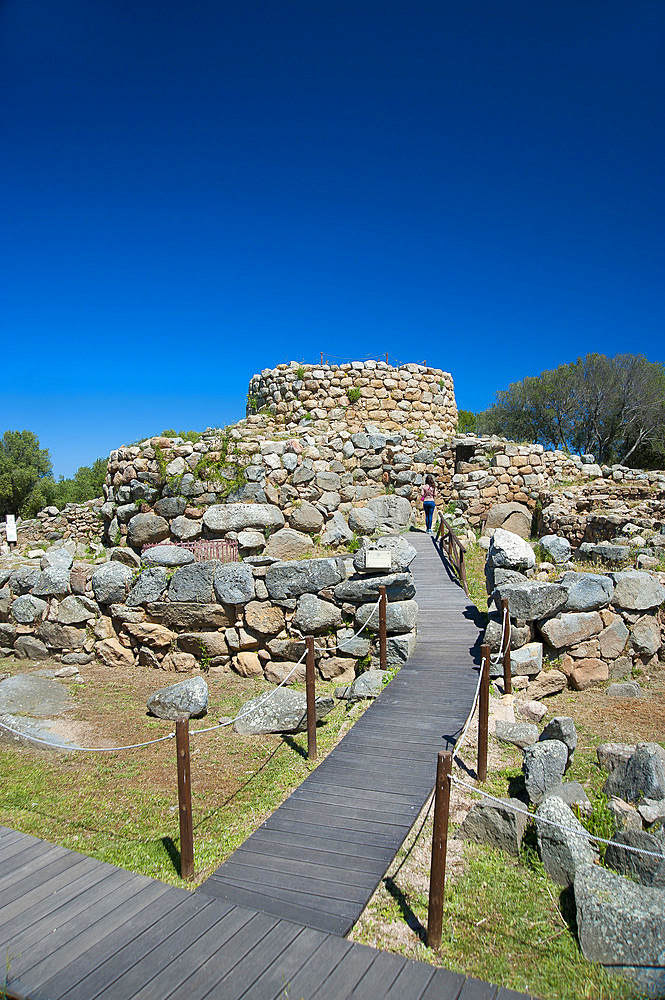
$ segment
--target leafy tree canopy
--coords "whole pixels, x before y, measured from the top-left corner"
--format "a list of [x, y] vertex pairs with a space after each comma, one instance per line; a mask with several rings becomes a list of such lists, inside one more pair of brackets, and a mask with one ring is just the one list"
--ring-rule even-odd
[[655, 468], [665, 460], [665, 369], [662, 364], [650, 362], [641, 355], [621, 354], [613, 358], [594, 353], [540, 374], [511, 384], [507, 390], [497, 392], [497, 402], [478, 417], [478, 429], [485, 433], [498, 433], [514, 439], [539, 442], [547, 446], [583, 453], [593, 453], [598, 462], [627, 464]]

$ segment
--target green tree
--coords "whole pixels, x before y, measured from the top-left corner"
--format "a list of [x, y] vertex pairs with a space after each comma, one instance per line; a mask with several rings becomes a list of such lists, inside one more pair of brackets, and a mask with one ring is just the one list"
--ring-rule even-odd
[[0, 442], [0, 517], [4, 517], [8, 512], [27, 517], [33, 516], [37, 511], [50, 502], [55, 484], [51, 478], [52, 466], [48, 449], [41, 449], [36, 435], [30, 431], [6, 431]]
[[476, 431], [476, 414], [471, 411], [459, 410], [458, 413], [458, 418], [457, 429], [459, 433], [472, 433]]
[[52, 502], [61, 509], [69, 502], [80, 503], [103, 495], [103, 487], [107, 470], [107, 460], [103, 458], [97, 458], [91, 467], [85, 466], [79, 467], [74, 477], [67, 479], [62, 476], [54, 486], [54, 490]]
[[498, 392], [496, 403], [478, 417], [478, 426], [482, 433], [500, 433], [512, 439], [534, 441], [553, 447], [593, 453], [599, 462], [652, 463], [665, 452], [665, 369], [662, 364], [650, 362], [641, 355], [622, 354], [612, 358], [594, 352], [576, 361], [511, 384], [507, 390]]

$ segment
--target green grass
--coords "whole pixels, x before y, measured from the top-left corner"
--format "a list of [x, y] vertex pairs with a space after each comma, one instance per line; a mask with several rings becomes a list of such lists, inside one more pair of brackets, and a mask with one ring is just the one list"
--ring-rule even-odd
[[488, 608], [486, 586], [484, 571], [486, 551], [476, 544], [469, 546], [465, 555], [465, 564], [468, 590], [470, 598], [479, 610], [486, 612]]

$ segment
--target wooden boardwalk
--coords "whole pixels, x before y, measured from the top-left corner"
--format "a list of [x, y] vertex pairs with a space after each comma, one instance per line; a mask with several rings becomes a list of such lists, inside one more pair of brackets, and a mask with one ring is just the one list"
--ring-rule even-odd
[[342, 742], [260, 829], [194, 893], [160, 883], [0, 826], [0, 970], [7, 966], [7, 996], [19, 1000], [204, 1000], [380, 1000], [526, 1000], [523, 995], [464, 976], [350, 942], [342, 936], [357, 918], [391, 861], [433, 785], [436, 752], [453, 741], [468, 712], [477, 676], [471, 654], [478, 635], [462, 591], [446, 578], [430, 538], [414, 536], [420, 554], [414, 566], [421, 609], [419, 640], [415, 655]]
[[408, 536], [419, 552], [412, 566], [419, 604], [418, 641], [413, 656], [339, 744], [286, 801], [203, 884], [198, 891], [343, 936], [349, 932], [382, 879], [434, 787], [437, 752], [452, 747], [469, 713], [477, 681], [479, 658], [477, 612], [445, 566], [430, 536], [413, 532]]

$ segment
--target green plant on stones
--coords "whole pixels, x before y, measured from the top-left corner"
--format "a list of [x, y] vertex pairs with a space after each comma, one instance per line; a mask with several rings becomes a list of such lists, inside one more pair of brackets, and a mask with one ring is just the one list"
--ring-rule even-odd
[[361, 396], [361, 389], [357, 387], [349, 387], [346, 392], [347, 397], [350, 403], [353, 404], [359, 400]]
[[240, 456], [238, 442], [232, 438], [229, 430], [225, 429], [222, 435], [218, 452], [209, 452], [202, 457], [195, 468], [194, 473], [201, 482], [210, 483], [221, 499], [225, 499], [231, 493], [245, 485], [246, 477], [244, 470], [240, 464]]
[[[606, 839], [611, 839], [616, 831], [616, 822], [614, 817], [607, 805], [608, 797], [601, 793], [593, 800], [591, 813], [583, 813], [578, 805], [573, 805], [573, 811], [580, 822], [590, 834]], [[604, 861], [606, 844], [598, 844], [601, 861]]]
[[371, 663], [371, 656], [369, 652], [363, 657], [358, 659], [356, 663], [356, 669], [358, 673], [362, 673], [370, 669]]
[[201, 670], [205, 672], [209, 671], [211, 663], [211, 658], [206, 647], [204, 642], [199, 637], [198, 642], [200, 654], [199, 659]]
[[354, 532], [352, 539], [348, 541], [347, 546], [348, 551], [354, 553], [358, 551], [362, 543], [362, 539]]
[[300, 381], [304, 380], [305, 373], [305, 369], [303, 366], [299, 366], [295, 371], [296, 379]]
[[257, 414], [258, 399], [256, 395], [247, 394], [247, 408], [252, 415]]
[[400, 667], [396, 666], [386, 670], [382, 679], [383, 686], [386, 686], [396, 676], [399, 671]]

